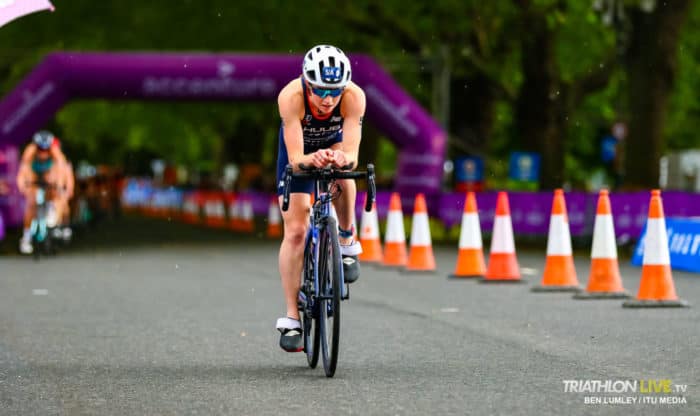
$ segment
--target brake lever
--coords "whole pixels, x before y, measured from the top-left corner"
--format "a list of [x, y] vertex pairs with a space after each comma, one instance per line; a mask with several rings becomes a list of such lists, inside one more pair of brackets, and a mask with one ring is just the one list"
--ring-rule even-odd
[[367, 189], [368, 194], [366, 199], [365, 208], [365, 212], [370, 212], [374, 203], [376, 199], [376, 192], [375, 175], [374, 164], [367, 164], [367, 177], [368, 191]]
[[292, 171], [293, 169], [291, 164], [287, 164], [285, 168], [285, 174], [284, 181], [282, 211], [286, 212], [288, 210], [290, 197], [290, 190], [292, 175]]

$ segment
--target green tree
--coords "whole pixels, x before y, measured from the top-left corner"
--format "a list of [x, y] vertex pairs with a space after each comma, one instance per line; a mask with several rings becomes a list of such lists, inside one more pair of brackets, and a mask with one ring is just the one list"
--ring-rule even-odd
[[671, 2], [658, 2], [652, 10], [645, 10], [640, 7], [630, 6], [626, 9], [631, 23], [629, 44], [626, 50], [625, 60], [628, 83], [629, 136], [625, 148], [625, 187], [632, 189], [646, 189], [658, 187], [659, 173], [659, 161], [665, 149], [664, 131], [670, 102], [678, 71], [678, 48], [682, 29], [691, 7], [691, 0], [678, 0]]
[[[681, 23], [688, 14], [692, 22], [700, 23], [700, 6], [690, 7], [690, 0], [660, 3], [651, 14], [640, 12], [638, 0], [624, 0], [629, 24], [629, 41], [624, 66], [616, 66], [615, 29], [605, 26], [592, 5], [613, 2], [586, 0], [442, 0], [430, 3], [393, 0], [340, 3], [324, 0], [286, 3], [270, 0], [247, 1], [199, 0], [101, 3], [85, 0], [55, 0], [56, 12], [31, 14], [0, 29], [0, 92], [7, 93], [51, 50], [124, 50], [278, 52], [299, 54], [315, 43], [336, 43], [348, 51], [372, 54], [404, 88], [450, 129], [449, 156], [476, 154], [486, 157], [488, 169], [497, 176], [506, 173], [503, 161], [511, 150], [535, 150], [544, 156], [542, 187], [557, 187], [566, 179], [576, 184], [585, 180], [597, 160], [596, 131], [621, 115], [629, 120], [627, 178], [633, 186], [650, 186], [658, 176], [657, 160], [666, 147], [678, 150], [700, 142], [695, 132], [700, 116], [695, 92], [699, 86], [700, 35]], [[270, 167], [274, 159], [278, 121], [274, 103], [163, 103], [112, 102], [98, 101], [70, 103], [52, 123], [75, 155], [96, 162], [118, 163], [142, 150], [182, 164], [215, 166], [252, 159]], [[379, 151], [386, 160], [385, 141], [375, 129], [366, 128], [362, 156], [373, 159]], [[624, 91], [630, 95], [624, 102], [619, 99]]]

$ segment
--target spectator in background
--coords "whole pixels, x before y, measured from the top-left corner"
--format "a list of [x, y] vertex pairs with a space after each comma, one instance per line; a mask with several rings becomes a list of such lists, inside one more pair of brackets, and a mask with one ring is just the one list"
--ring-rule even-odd
[[5, 196], [9, 194], [10, 192], [10, 188], [8, 184], [3, 180], [0, 179], [0, 196]]

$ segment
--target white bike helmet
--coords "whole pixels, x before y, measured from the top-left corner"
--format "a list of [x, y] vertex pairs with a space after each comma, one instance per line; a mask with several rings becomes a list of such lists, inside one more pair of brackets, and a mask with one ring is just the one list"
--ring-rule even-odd
[[42, 150], [46, 150], [50, 149], [50, 148], [53, 143], [54, 139], [54, 135], [50, 132], [45, 130], [42, 130], [35, 133], [33, 137], [33, 142]]
[[342, 50], [334, 46], [328, 45], [317, 45], [310, 49], [305, 55], [303, 63], [303, 75], [306, 80], [315, 87], [326, 88], [342, 88], [346, 86], [351, 79], [351, 66], [349, 60]]

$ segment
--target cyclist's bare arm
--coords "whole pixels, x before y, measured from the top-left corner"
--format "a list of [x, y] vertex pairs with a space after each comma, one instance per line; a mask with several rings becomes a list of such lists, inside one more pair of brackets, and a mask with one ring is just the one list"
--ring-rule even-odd
[[280, 93], [278, 97], [278, 106], [283, 125], [283, 134], [289, 162], [297, 171], [299, 164], [312, 165], [318, 167], [322, 167], [329, 163], [328, 156], [328, 149], [324, 149], [304, 156], [303, 134], [301, 122], [304, 112], [304, 99], [303, 92], [299, 81], [297, 78], [285, 86]]
[[67, 196], [70, 200], [74, 194], [75, 180], [72, 164], [68, 162], [65, 167], [65, 186]]
[[341, 105], [341, 113], [344, 117], [343, 130], [343, 140], [332, 147], [333, 149], [342, 151], [343, 155], [336, 155], [334, 163], [338, 166], [345, 166], [351, 163], [357, 168], [357, 162], [361, 137], [362, 120], [364, 116], [366, 105], [365, 93], [355, 84], [351, 82], [346, 88]]
[[51, 155], [53, 159], [58, 166], [62, 173], [64, 168], [65, 169], [67, 165], [67, 160], [65, 156], [58, 146], [53, 145], [50, 149]]
[[31, 170], [31, 164], [34, 157], [36, 153], [36, 146], [33, 144], [29, 144], [24, 150], [21, 157], [16, 180], [16, 184], [18, 188], [21, 193], [26, 193], [29, 188], [30, 188], [31, 184], [27, 183], [32, 179]]

